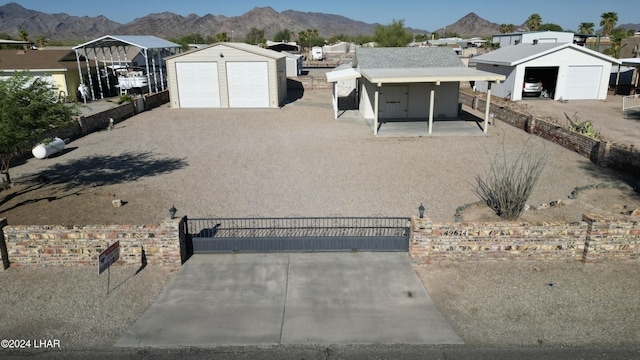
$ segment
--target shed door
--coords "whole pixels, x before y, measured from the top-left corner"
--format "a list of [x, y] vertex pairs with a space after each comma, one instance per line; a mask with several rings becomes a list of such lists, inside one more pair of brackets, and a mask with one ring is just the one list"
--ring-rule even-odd
[[380, 92], [379, 107], [379, 118], [384, 119], [402, 119], [407, 118], [408, 114], [407, 104], [408, 106], [408, 86], [383, 86]]
[[602, 66], [569, 66], [567, 76], [564, 94], [562, 94], [563, 99], [597, 99], [599, 94], [602, 72]]
[[217, 62], [176, 62], [176, 71], [178, 94], [181, 108], [220, 108], [220, 101]]
[[269, 107], [269, 92], [268, 69], [267, 62], [227, 62], [227, 79], [228, 85], [229, 107], [234, 108], [265, 108]]

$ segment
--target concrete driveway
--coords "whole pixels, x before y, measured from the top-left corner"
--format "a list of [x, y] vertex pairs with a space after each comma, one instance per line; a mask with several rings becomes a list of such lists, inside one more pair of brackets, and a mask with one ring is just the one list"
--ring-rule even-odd
[[156, 301], [115, 345], [122, 347], [180, 347], [185, 346], [208, 347], [227, 345], [325, 344], [458, 344], [464, 343], [433, 303], [411, 266], [407, 253], [271, 253], [267, 254], [218, 254], [194, 255], [179, 271]]

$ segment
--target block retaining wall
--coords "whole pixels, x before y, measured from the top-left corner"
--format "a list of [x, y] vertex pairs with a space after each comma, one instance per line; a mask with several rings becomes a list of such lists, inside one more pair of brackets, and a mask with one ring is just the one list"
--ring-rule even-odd
[[3, 236], [0, 240], [4, 240], [4, 244], [0, 244], [5, 249], [11, 266], [64, 266], [93, 265], [97, 267], [99, 254], [116, 241], [120, 241], [120, 259], [116, 264], [141, 264], [143, 249], [147, 264], [179, 267], [184, 259], [185, 254], [181, 252], [181, 248], [185, 246], [181, 231], [183, 231], [186, 218], [180, 219], [167, 219], [160, 224], [140, 225], [97, 225], [75, 226], [51, 225], [6, 225], [6, 219], [0, 225], [5, 225], [2, 229]]
[[473, 223], [455, 223], [433, 222], [427, 217], [421, 219], [415, 216], [411, 218], [410, 255], [418, 262], [442, 261], [497, 260], [578, 260], [586, 262], [595, 262], [609, 260], [637, 260], [640, 254], [640, 225], [636, 222], [623, 222], [605, 218], [595, 214], [585, 214], [582, 223], [546, 223], [542, 225], [533, 225], [519, 222]]
[[[633, 149], [623, 144], [619, 144], [598, 140], [537, 118], [530, 115], [520, 113], [514, 110], [492, 103], [489, 111], [494, 114], [495, 118], [510, 125], [558, 144], [568, 149], [576, 152], [588, 158], [593, 162], [604, 167], [609, 167], [634, 176], [640, 176], [640, 153], [634, 152]], [[459, 101], [463, 104], [476, 109], [485, 109], [486, 103], [484, 98], [461, 91]]]
[[333, 83], [328, 83], [325, 76], [312, 76], [306, 75], [304, 76], [299, 76], [294, 78], [290, 78], [291, 81], [288, 82], [288, 87], [292, 88], [313, 89], [330, 89], [333, 87]]

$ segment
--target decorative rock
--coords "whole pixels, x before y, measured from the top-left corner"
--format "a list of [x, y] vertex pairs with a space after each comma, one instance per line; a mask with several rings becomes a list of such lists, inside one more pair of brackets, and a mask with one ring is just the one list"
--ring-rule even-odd
[[119, 199], [114, 199], [116, 200], [112, 200], [112, 204], [114, 207], [118, 207], [122, 206], [122, 201]]
[[633, 216], [640, 216], [640, 208], [637, 208], [633, 210], [630, 215]]

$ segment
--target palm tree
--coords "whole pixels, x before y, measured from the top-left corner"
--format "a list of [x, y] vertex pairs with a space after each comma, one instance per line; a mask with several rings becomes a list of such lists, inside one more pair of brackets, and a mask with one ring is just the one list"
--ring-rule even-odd
[[39, 36], [38, 34], [37, 40], [38, 48], [44, 48], [44, 47], [47, 42], [47, 41], [46, 37], [42, 34], [40, 34]]
[[[28, 36], [29, 38], [29, 35], [25, 30], [21, 29], [18, 32], [18, 36], [21, 41], [25, 41], [25, 42], [29, 41]], [[27, 50], [27, 46], [28, 45], [24, 44], [23, 45], [24, 50]]]
[[513, 24], [501, 24], [500, 27], [500, 33], [512, 33], [515, 29], [515, 25]]
[[616, 25], [618, 20], [618, 16], [616, 12], [606, 12], [601, 15], [601, 16], [600, 26], [604, 27], [602, 29], [604, 35], [607, 36], [611, 34]]
[[530, 31], [535, 31], [539, 30], [540, 24], [542, 23], [542, 19], [540, 15], [536, 13], [534, 13], [527, 19], [526, 24]]
[[591, 22], [581, 22], [578, 29], [578, 33], [583, 34], [593, 34], [594, 31], [593, 30], [595, 26], [595, 24]]

